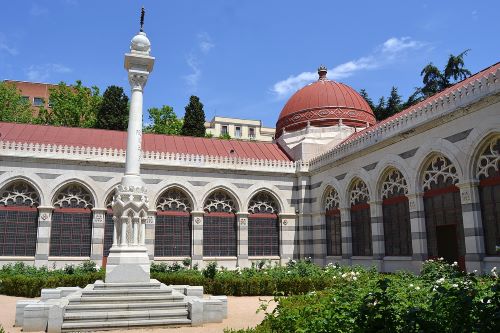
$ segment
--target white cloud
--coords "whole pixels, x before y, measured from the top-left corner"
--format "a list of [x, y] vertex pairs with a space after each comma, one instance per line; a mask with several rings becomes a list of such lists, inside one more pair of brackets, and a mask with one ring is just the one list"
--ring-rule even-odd
[[207, 32], [203, 32], [198, 34], [199, 47], [202, 52], [202, 53], [207, 54], [211, 49], [215, 47], [215, 45], [210, 37]]
[[186, 61], [187, 65], [191, 68], [192, 72], [192, 73], [184, 76], [185, 81], [189, 85], [192, 90], [196, 90], [199, 81], [201, 77], [202, 71], [201, 71], [197, 57], [192, 54], [191, 54], [187, 56]]
[[44, 81], [50, 78], [52, 74], [56, 73], [60, 74], [64, 74], [72, 72], [72, 69], [60, 64], [49, 63], [49, 64], [36, 65], [32, 65], [24, 70], [27, 77], [29, 81]]
[[33, 4], [30, 10], [30, 15], [35, 16], [40, 16], [48, 14], [48, 9], [43, 7], [41, 7], [35, 3], [36, 4]]
[[[328, 78], [337, 80], [349, 77], [360, 71], [374, 69], [395, 61], [399, 57], [406, 51], [420, 49], [427, 44], [423, 42], [414, 40], [409, 37], [404, 37], [400, 38], [392, 37], [387, 40], [376, 48], [374, 52], [366, 56], [346, 62], [328, 70]], [[271, 90], [278, 98], [284, 98], [310, 82], [317, 80], [318, 76], [316, 72], [303, 72], [297, 75], [292, 75], [286, 79], [278, 82], [274, 84]]]
[[14, 56], [18, 54], [19, 53], [17, 49], [9, 44], [6, 39], [4, 35], [1, 32], [0, 34], [0, 53], [5, 52], [12, 56]]

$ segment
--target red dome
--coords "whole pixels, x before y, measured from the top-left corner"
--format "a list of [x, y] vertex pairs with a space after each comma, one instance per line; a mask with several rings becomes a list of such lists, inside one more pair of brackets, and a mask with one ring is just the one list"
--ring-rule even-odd
[[281, 136], [283, 130], [290, 131], [295, 131], [306, 127], [309, 121], [311, 125], [319, 127], [332, 126], [338, 124], [341, 119], [346, 126], [361, 127], [366, 127], [368, 123], [370, 126], [376, 123], [375, 117], [370, 107], [364, 98], [352, 88], [344, 84], [326, 79], [326, 68], [320, 67], [318, 71], [320, 77], [318, 81], [308, 85], [296, 92], [288, 101], [281, 112], [276, 125], [276, 137]]

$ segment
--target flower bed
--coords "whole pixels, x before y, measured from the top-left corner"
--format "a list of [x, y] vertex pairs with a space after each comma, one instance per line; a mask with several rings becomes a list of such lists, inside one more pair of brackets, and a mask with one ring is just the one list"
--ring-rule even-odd
[[450, 265], [439, 260], [426, 262], [420, 276], [407, 273], [379, 274], [372, 271], [358, 270], [347, 273], [341, 269], [330, 266], [329, 270], [339, 271], [332, 277], [336, 282], [333, 286], [324, 290], [290, 297], [275, 297], [274, 301], [278, 303], [274, 310], [267, 313], [264, 321], [254, 329], [234, 331], [229, 329], [225, 332], [242, 333], [287, 332], [445, 332], [500, 332], [500, 282], [494, 269], [490, 276], [479, 277], [459, 271], [455, 265]]

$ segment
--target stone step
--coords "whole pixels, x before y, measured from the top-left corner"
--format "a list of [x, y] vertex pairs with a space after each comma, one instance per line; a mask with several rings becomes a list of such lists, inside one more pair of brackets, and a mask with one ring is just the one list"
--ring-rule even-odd
[[94, 303], [94, 304], [103, 303], [126, 303], [149, 302], [167, 302], [184, 301], [184, 295], [165, 294], [163, 295], [133, 295], [99, 296], [95, 296], [75, 297], [69, 299], [69, 304], [80, 304], [85, 303], [89, 304]]
[[167, 288], [165, 289], [130, 289], [126, 290], [122, 289], [110, 289], [86, 290], [82, 290], [82, 297], [92, 296], [93, 297], [102, 296], [125, 295], [168, 295], [172, 294], [172, 288]]
[[126, 283], [100, 283], [96, 282], [94, 285], [94, 290], [99, 289], [160, 289], [161, 283], [155, 280], [156, 281], [148, 282]]
[[75, 332], [104, 330], [123, 329], [130, 327], [134, 327], [165, 326], [175, 326], [190, 325], [192, 320], [184, 318], [182, 319], [172, 318], [174, 319], [159, 319], [137, 320], [126, 320], [104, 321], [78, 322], [64, 322], [62, 325], [62, 332]]
[[106, 312], [106, 311], [97, 312], [93, 311], [89, 312], [72, 312], [64, 314], [64, 323], [69, 322], [103, 321], [122, 320], [134, 320], [157, 319], [185, 319], [188, 315], [188, 310], [186, 309], [151, 310], [138, 310], [110, 311]]
[[130, 310], [147, 309], [151, 310], [168, 309], [187, 309], [187, 302], [183, 301], [182, 302], [156, 302], [152, 303], [148, 302], [141, 302], [126, 304], [128, 303], [108, 304], [110, 303], [94, 304], [68, 304], [65, 309], [66, 313], [75, 312], [79, 312], [106, 311], [110, 309], [117, 310]]

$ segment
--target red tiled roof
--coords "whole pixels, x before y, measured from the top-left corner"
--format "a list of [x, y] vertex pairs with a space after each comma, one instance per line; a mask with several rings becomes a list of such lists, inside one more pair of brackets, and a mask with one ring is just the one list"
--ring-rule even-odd
[[463, 80], [444, 90], [431, 96], [416, 104], [408, 108], [403, 110], [396, 114], [383, 120], [378, 122], [373, 126], [368, 127], [361, 131], [354, 133], [347, 138], [338, 145], [340, 145], [346, 142], [351, 141], [362, 135], [367, 132], [372, 131], [386, 123], [387, 123], [404, 115], [409, 113], [414, 110], [427, 104], [431, 103], [448, 94], [452, 91], [463, 87], [476, 80], [477, 80], [486, 75], [494, 73], [500, 69], [500, 62], [486, 68], [479, 72], [473, 75], [468, 78]]
[[[211, 156], [234, 157], [270, 160], [281, 160], [288, 161], [291, 159], [274, 143], [233, 140], [223, 140], [215, 138], [204, 138], [148, 134], [144, 134], [142, 145], [144, 151], [179, 153]], [[93, 147], [119, 149], [126, 149], [127, 132], [96, 129], [61, 127], [0, 122], [0, 141], [74, 146], [85, 147]]]

